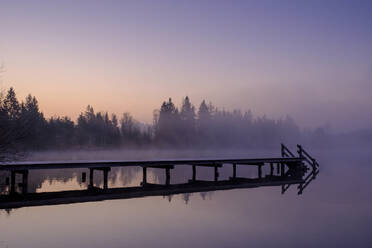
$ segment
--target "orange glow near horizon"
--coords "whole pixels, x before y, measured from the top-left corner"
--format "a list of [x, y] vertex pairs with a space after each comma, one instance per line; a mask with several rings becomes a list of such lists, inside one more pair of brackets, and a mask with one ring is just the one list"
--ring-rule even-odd
[[351, 13], [346, 20], [343, 7], [332, 6], [334, 13], [322, 12], [325, 8], [320, 7], [317, 18], [307, 12], [309, 5], [303, 3], [301, 15], [296, 12], [289, 12], [285, 3], [279, 4], [277, 9], [261, 4], [250, 2], [210, 4], [198, 2], [183, 4], [147, 4], [123, 2], [107, 3], [93, 1], [89, 4], [74, 1], [70, 2], [33, 4], [28, 1], [23, 4], [3, 3], [0, 9], [1, 23], [0, 62], [5, 64], [5, 71], [1, 76], [3, 89], [13, 86], [21, 100], [29, 93], [36, 96], [46, 117], [57, 116], [69, 116], [74, 120], [90, 103], [96, 111], [106, 111], [120, 115], [124, 112], [129, 112], [139, 121], [151, 123], [154, 109], [158, 109], [163, 101], [171, 96], [178, 107], [187, 94], [196, 108], [204, 98], [220, 108], [250, 110], [256, 115], [266, 115], [273, 118], [281, 118], [289, 114], [303, 127], [315, 127], [328, 124], [340, 130], [367, 127], [372, 123], [371, 102], [369, 93], [372, 89], [370, 68], [372, 63], [370, 58], [371, 44], [370, 25], [362, 17], [369, 17], [368, 8], [347, 8]]

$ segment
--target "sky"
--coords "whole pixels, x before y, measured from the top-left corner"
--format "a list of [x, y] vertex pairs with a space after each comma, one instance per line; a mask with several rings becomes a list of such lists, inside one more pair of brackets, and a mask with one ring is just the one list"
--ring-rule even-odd
[[328, 125], [334, 130], [341, 131], [372, 127], [372, 8], [372, 1], [351, 0], [347, 1], [205, 1], [67, 1], [13, 1], [2, 0], [0, 4], [0, 61], [4, 66], [0, 86], [3, 91], [13, 85], [21, 100], [29, 93], [36, 96], [46, 117], [67, 115], [75, 119], [89, 103], [98, 111], [107, 111], [120, 115], [124, 112], [130, 112], [140, 121], [151, 123], [153, 110], [159, 108], [162, 102], [171, 97], [178, 107], [186, 94], [197, 107], [204, 98], [220, 108], [250, 110], [256, 115], [266, 115], [273, 118], [283, 118], [289, 113], [301, 127], [314, 127]]

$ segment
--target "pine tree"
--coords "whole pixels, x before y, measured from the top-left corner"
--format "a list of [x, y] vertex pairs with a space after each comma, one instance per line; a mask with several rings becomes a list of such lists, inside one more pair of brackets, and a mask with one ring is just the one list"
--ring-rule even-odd
[[183, 101], [180, 114], [181, 124], [179, 132], [179, 135], [183, 146], [189, 146], [194, 142], [196, 129], [195, 122], [195, 107], [192, 105], [188, 96], [186, 96]]
[[4, 100], [2, 105], [3, 111], [5, 111], [10, 119], [12, 120], [16, 120], [19, 119], [20, 115], [21, 107], [16, 97], [16, 95], [15, 91], [12, 86], [8, 91], [6, 96]]

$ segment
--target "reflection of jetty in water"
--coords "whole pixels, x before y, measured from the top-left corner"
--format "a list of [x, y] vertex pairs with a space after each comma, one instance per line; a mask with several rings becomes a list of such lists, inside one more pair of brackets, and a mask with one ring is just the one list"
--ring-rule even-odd
[[[100, 161], [78, 162], [51, 162], [47, 163], [25, 162], [0, 164], [0, 171], [10, 171], [10, 178], [6, 178], [6, 184], [10, 185], [8, 194], [0, 195], [0, 209], [6, 209], [30, 206], [52, 205], [96, 201], [112, 199], [125, 199], [152, 196], [168, 196], [176, 194], [187, 194], [199, 192], [205, 192], [243, 188], [250, 188], [268, 186], [281, 186], [282, 193], [286, 192], [291, 185], [298, 185], [298, 194], [301, 194], [318, 173], [318, 163], [298, 144], [297, 157], [282, 143], [281, 152], [282, 157], [278, 158], [240, 159], [194, 160], [173, 160], [151, 161]], [[28, 193], [27, 189], [28, 185], [29, 170], [67, 169], [68, 168], [89, 168], [89, 187], [85, 190], [73, 190], [56, 192]], [[134, 187], [108, 188], [108, 176], [112, 167], [132, 167], [134, 166], [142, 167], [142, 179], [141, 186]], [[192, 167], [192, 177], [187, 183], [171, 184], [170, 172], [176, 165], [188, 165]], [[165, 184], [160, 184], [147, 183], [147, 168], [165, 169]], [[257, 178], [243, 178], [237, 176], [237, 165], [242, 166], [257, 166]], [[214, 172], [214, 181], [197, 181], [197, 167], [212, 167]], [[219, 180], [219, 168], [225, 165], [232, 165], [232, 176], [227, 180]], [[94, 171], [103, 173], [103, 188], [94, 187]], [[16, 174], [21, 175], [23, 182], [16, 184]], [[263, 175], [263, 166], [269, 166], [269, 174]], [[83, 171], [82, 176], [82, 182], [87, 181], [87, 175]]]

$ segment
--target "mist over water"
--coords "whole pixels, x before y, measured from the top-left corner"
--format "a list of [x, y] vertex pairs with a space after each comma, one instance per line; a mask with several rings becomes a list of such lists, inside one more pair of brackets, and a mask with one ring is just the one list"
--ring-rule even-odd
[[[369, 227], [372, 222], [371, 206], [372, 184], [370, 179], [372, 156], [364, 151], [345, 149], [322, 150], [312, 149], [312, 153], [320, 164], [321, 171], [317, 178], [306, 189], [302, 195], [297, 195], [296, 186], [291, 186], [283, 196], [279, 187], [245, 189], [178, 195], [163, 197], [150, 197], [127, 200], [116, 200], [68, 205], [22, 208], [0, 213], [1, 231], [1, 241], [12, 247], [48, 247], [59, 242], [65, 246], [74, 246], [78, 241], [81, 246], [98, 247], [120, 247], [129, 245], [133, 247], [148, 247], [157, 246], [172, 247], [176, 246], [185, 247], [219, 247], [233, 244], [233, 247], [246, 247], [247, 242], [257, 247], [327, 247], [331, 246], [344, 247], [368, 247], [372, 240], [369, 234]], [[132, 158], [124, 152], [116, 151], [107, 151], [100, 154], [89, 152], [59, 154], [67, 159], [71, 156], [75, 159], [92, 159], [116, 154], [116, 158], [141, 159], [150, 159], [152, 155], [165, 158], [204, 156], [224, 156], [250, 154], [273, 155], [279, 153], [272, 150], [258, 152], [254, 151], [198, 152], [192, 151], [147, 151], [130, 152]], [[53, 170], [44, 175], [42, 171], [30, 173], [31, 191], [38, 192], [65, 189], [83, 189], [87, 184], [81, 182], [81, 169], [77, 170]], [[140, 184], [142, 174], [140, 168], [113, 168], [109, 176], [110, 187], [134, 186]], [[191, 176], [191, 168], [186, 165], [172, 170], [172, 183], [183, 183]], [[151, 182], [163, 183], [165, 179], [164, 171], [159, 169], [151, 169], [149, 178]], [[60, 160], [62, 157], [48, 153], [31, 155], [38, 160]], [[238, 176], [253, 176], [257, 171], [243, 166], [238, 166]], [[212, 168], [203, 168], [198, 175], [199, 179], [212, 180]], [[231, 176], [231, 166], [224, 166], [221, 172], [221, 179]], [[33, 239], [19, 239], [30, 235], [30, 227], [37, 219], [40, 227], [32, 231]], [[95, 181], [98, 185], [102, 184], [102, 177], [98, 174]], [[12, 236], [15, 231], [18, 235]]]

